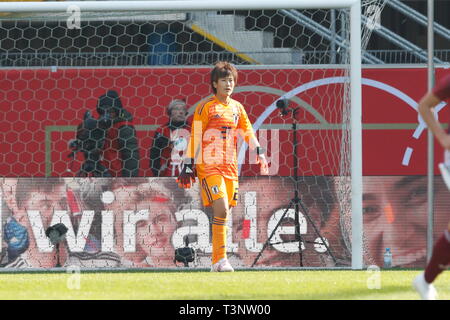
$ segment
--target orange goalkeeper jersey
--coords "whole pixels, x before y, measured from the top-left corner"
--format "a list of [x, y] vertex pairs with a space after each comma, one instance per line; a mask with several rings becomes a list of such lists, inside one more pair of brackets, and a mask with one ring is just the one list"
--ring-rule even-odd
[[238, 176], [237, 149], [237, 141], [238, 135], [242, 136], [247, 143], [254, 134], [253, 129], [246, 112], [243, 106], [236, 100], [230, 99], [228, 104], [223, 104], [214, 96], [205, 102], [199, 104], [196, 108], [193, 121], [191, 128], [191, 135], [187, 151], [186, 158], [195, 158], [195, 162], [197, 173], [199, 177], [207, 177], [213, 175], [221, 175], [228, 179], [237, 180]]

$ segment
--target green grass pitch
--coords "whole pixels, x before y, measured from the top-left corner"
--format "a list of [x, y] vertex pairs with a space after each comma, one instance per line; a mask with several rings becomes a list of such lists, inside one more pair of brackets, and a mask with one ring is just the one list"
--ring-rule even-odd
[[[418, 299], [418, 294], [412, 289], [411, 280], [421, 271], [415, 270], [402, 270], [382, 271], [376, 274], [365, 271], [339, 270], [298, 270], [278, 271], [237, 271], [233, 273], [189, 272], [184, 271], [174, 272], [80, 272], [79, 277], [79, 290], [76, 286], [77, 280], [72, 273], [22, 273], [0, 274], [0, 299], [120, 299], [182, 300], [186, 299], [199, 300], [225, 300], [229, 299], [274, 300], [330, 299], [335, 300], [377, 300]], [[450, 272], [443, 272], [435, 282], [440, 299], [450, 300]], [[378, 283], [381, 289], [368, 289]]]

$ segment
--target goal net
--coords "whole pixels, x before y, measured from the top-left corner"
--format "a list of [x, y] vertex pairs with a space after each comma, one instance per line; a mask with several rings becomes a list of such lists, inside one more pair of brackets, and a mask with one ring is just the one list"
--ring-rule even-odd
[[[182, 263], [174, 261], [174, 250], [188, 245], [197, 251], [190, 267], [210, 267], [212, 211], [201, 202], [199, 182], [187, 190], [179, 189], [175, 181], [187, 142], [195, 108], [211, 97], [210, 71], [216, 61], [229, 61], [238, 68], [238, 81], [232, 97], [243, 104], [261, 144], [267, 151], [270, 175], [261, 176], [253, 153], [239, 140], [239, 188], [236, 206], [228, 220], [228, 256], [234, 267], [348, 267], [352, 264], [351, 206], [352, 176], [351, 172], [350, 9], [345, 7], [304, 9], [261, 9], [182, 10], [169, 7], [170, 1], [163, 8], [143, 9], [133, 1], [128, 8], [116, 9], [120, 2], [99, 2], [100, 9], [72, 5], [45, 11], [29, 5], [0, 13], [0, 90], [2, 151], [0, 165], [2, 208], [2, 267], [52, 268], [58, 266], [79, 266], [83, 268], [110, 268], [181, 267]], [[61, 222], [68, 230], [57, 249], [48, 228]], [[381, 9], [385, 1], [363, 1], [362, 14], [371, 4]], [[363, 53], [363, 62], [372, 63], [374, 58]], [[42, 4], [64, 6], [64, 2]]]

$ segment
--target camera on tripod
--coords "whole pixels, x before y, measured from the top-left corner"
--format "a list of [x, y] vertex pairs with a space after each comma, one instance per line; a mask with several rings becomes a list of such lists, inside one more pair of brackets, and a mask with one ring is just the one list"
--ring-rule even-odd
[[110, 176], [108, 173], [106, 168], [100, 164], [101, 153], [105, 143], [106, 135], [107, 130], [111, 127], [112, 123], [111, 115], [107, 112], [101, 114], [97, 119], [93, 117], [90, 111], [86, 111], [84, 115], [82, 123], [78, 125], [77, 130], [76, 139], [69, 141], [68, 145], [71, 152], [67, 157], [74, 159], [77, 152], [82, 152], [85, 159], [81, 171], [77, 175], [83, 175], [92, 174], [95, 176]]
[[276, 106], [279, 110], [280, 108], [280, 115], [282, 116], [286, 116], [289, 112], [290, 110], [288, 109], [289, 105], [289, 100], [287, 99], [281, 99], [276, 102]]
[[298, 242], [299, 262], [301, 267], [303, 267], [303, 247], [302, 243], [312, 243], [303, 239], [300, 230], [300, 214], [302, 214], [312, 227], [320, 240], [312, 242], [316, 246], [323, 245], [335, 263], [337, 262], [326, 240], [323, 238], [311, 217], [309, 216], [308, 211], [301, 199], [299, 188], [299, 175], [298, 171], [299, 167], [298, 150], [297, 126], [298, 124], [297, 113], [300, 108], [301, 107], [289, 108], [289, 99], [283, 98], [276, 101], [276, 106], [280, 111], [280, 116], [287, 116], [292, 110], [292, 148], [293, 146], [292, 166], [293, 174], [292, 174], [294, 185], [294, 197], [290, 199], [289, 204], [285, 209], [278, 222], [254, 260], [252, 267], [256, 265], [263, 252], [269, 245], [273, 245], [275, 243], [271, 243], [273, 237], [291, 208], [294, 210], [294, 224], [295, 234], [293, 239], [284, 239], [284, 242]]
[[68, 228], [62, 223], [58, 223], [47, 228], [45, 232], [45, 234], [53, 245], [55, 245], [56, 249], [56, 254], [57, 260], [56, 267], [61, 267], [60, 260], [60, 254], [59, 247], [61, 242], [66, 238], [66, 234], [68, 230]]
[[188, 267], [190, 262], [194, 261], [196, 257], [196, 253], [194, 249], [188, 246], [189, 245], [189, 241], [187, 235], [185, 238], [185, 247], [181, 248], [177, 248], [175, 251], [174, 263], [179, 262], [183, 263], [185, 267]]
[[97, 120], [92, 116], [90, 111], [86, 111], [83, 118], [83, 122], [78, 125], [76, 140], [69, 141], [69, 148], [74, 152], [85, 151], [92, 152], [97, 150], [101, 150], [103, 147], [106, 134], [106, 130], [110, 127], [112, 122], [111, 118], [108, 113], [103, 114]]

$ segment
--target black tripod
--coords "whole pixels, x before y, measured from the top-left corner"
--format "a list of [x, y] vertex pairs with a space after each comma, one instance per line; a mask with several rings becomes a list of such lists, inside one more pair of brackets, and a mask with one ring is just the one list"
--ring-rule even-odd
[[55, 266], [56, 267], [61, 267], [60, 258], [60, 244], [58, 243], [56, 243], [56, 252], [57, 262]]
[[[252, 268], [256, 264], [265, 249], [270, 245], [289, 242], [298, 242], [300, 267], [303, 267], [303, 262], [302, 243], [309, 243], [321, 245], [324, 245], [335, 263], [337, 262], [327, 243], [318, 230], [308, 213], [299, 196], [298, 162], [297, 147], [297, 120], [296, 115], [298, 108], [288, 110], [288, 102], [285, 100], [278, 100], [276, 104], [279, 109], [281, 109], [281, 116], [286, 116], [291, 110], [293, 119], [292, 125], [293, 137], [293, 144], [294, 148], [293, 152], [294, 186], [294, 197], [290, 201], [288, 208], [286, 208], [277, 224], [264, 244], [262, 249], [258, 254], [253, 263]], [[294, 206], [295, 214], [294, 221], [295, 227], [295, 239], [291, 240], [274, 243], [270, 242], [276, 231], [283, 221], [287, 213]], [[314, 241], [303, 241], [300, 231], [300, 224], [299, 217], [300, 207], [304, 215], [322, 242]]]

